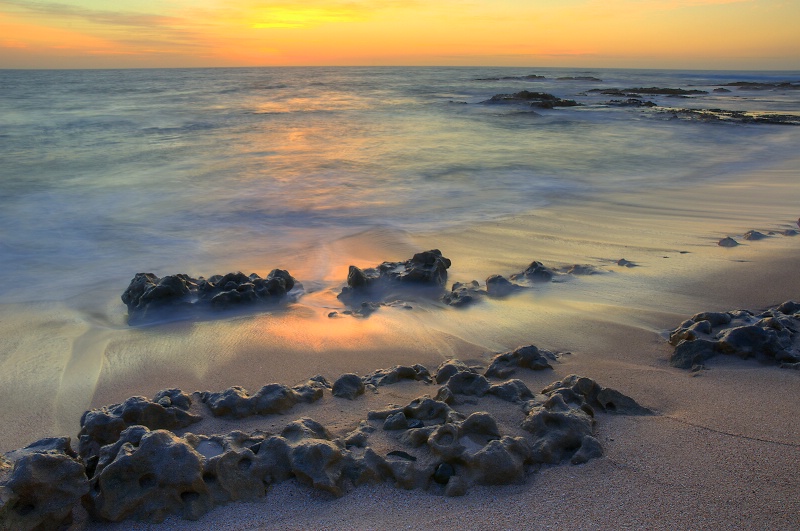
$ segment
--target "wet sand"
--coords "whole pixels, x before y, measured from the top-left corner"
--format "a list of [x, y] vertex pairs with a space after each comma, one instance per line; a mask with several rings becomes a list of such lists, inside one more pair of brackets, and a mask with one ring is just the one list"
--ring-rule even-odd
[[[457, 230], [415, 235], [382, 227], [289, 257], [265, 256], [263, 269], [242, 267], [263, 274], [275, 267], [286, 268], [312, 292], [283, 310], [210, 321], [182, 322], [132, 329], [125, 324], [125, 309], [118, 298], [125, 286], [101, 285], [96, 294], [105, 305], [79, 300], [59, 304], [3, 305], [0, 311], [0, 395], [5, 411], [0, 450], [7, 451], [44, 436], [76, 434], [82, 410], [169, 388], [217, 391], [236, 384], [252, 390], [272, 381], [293, 385], [319, 373], [332, 380], [344, 372], [363, 374], [392, 365], [421, 363], [432, 369], [449, 357], [486, 363], [487, 354], [529, 344], [570, 354], [532, 383], [544, 385], [574, 372], [621, 391], [659, 413], [655, 417], [601, 417], [597, 433], [606, 455], [583, 465], [546, 466], [518, 486], [472, 488], [466, 497], [450, 498], [384, 486], [359, 488], [337, 500], [289, 482], [274, 487], [263, 501], [218, 507], [195, 523], [171, 519], [155, 527], [127, 522], [112, 527], [78, 521], [75, 528], [152, 529], [378, 529], [390, 527], [415, 529], [610, 528], [638, 527], [671, 529], [796, 528], [800, 518], [791, 501], [800, 484], [795, 472], [800, 443], [800, 404], [792, 399], [800, 389], [800, 373], [751, 362], [716, 357], [698, 374], [671, 368], [663, 333], [696, 312], [743, 308], [758, 309], [800, 296], [800, 237], [777, 234], [796, 225], [800, 195], [796, 162], [733, 181], [686, 189], [605, 197]], [[401, 260], [428, 248], [439, 248], [452, 262], [450, 281], [484, 280], [489, 274], [511, 275], [535, 259], [553, 268], [575, 264], [593, 265], [600, 273], [586, 276], [559, 275], [555, 281], [507, 298], [456, 309], [424, 301], [410, 301], [413, 310], [386, 306], [368, 318], [328, 318], [328, 313], [345, 309], [335, 297], [350, 264], [367, 267], [385, 260]], [[358, 407], [332, 400], [318, 420], [345, 430], [358, 421]], [[288, 415], [248, 421], [248, 428], [282, 426], [294, 419], [294, 410]], [[399, 404], [419, 390], [390, 388], [383, 391]], [[750, 229], [777, 233], [763, 241], [743, 241], [741, 236]], [[727, 250], [715, 242], [730, 235], [744, 244]], [[618, 267], [621, 257], [638, 267]]]

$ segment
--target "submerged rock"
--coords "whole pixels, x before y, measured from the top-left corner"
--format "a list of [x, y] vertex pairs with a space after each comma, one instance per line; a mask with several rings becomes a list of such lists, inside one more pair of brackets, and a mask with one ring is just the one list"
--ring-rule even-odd
[[444, 294], [441, 299], [445, 304], [456, 307], [465, 306], [478, 300], [482, 297], [488, 294], [488, 291], [480, 288], [478, 281], [474, 280], [469, 283], [465, 283], [457, 282], [453, 284], [450, 292]]
[[551, 109], [555, 107], [569, 107], [582, 105], [574, 100], [562, 99], [551, 94], [540, 92], [533, 92], [525, 90], [511, 94], [497, 94], [482, 103], [494, 104], [501, 103], [526, 103], [533, 107], [547, 109]]
[[725, 237], [718, 242], [718, 245], [724, 247], [734, 247], [739, 245], [739, 243], [734, 239], [730, 237]]
[[544, 266], [541, 262], [534, 261], [522, 272], [511, 276], [511, 280], [524, 279], [534, 282], [550, 282], [555, 274], [550, 269]]
[[753, 241], [761, 240], [767, 238], [767, 235], [755, 230], [750, 230], [743, 235], [744, 240]]
[[430, 288], [441, 291], [447, 280], [447, 270], [451, 264], [450, 260], [444, 257], [438, 249], [427, 251], [415, 254], [411, 259], [401, 262], [384, 262], [376, 267], [363, 270], [355, 266], [350, 266], [346, 285], [337, 298], [347, 301], [351, 301], [361, 298], [373, 300], [383, 300], [394, 291], [403, 288], [417, 287]]
[[238, 306], [260, 303], [274, 303], [280, 301], [292, 290], [301, 287], [287, 270], [273, 269], [265, 279], [254, 273], [248, 276], [240, 272], [213, 276], [207, 279], [201, 277], [196, 279], [184, 274], [169, 275], [160, 278], [151, 273], [137, 273], [121, 297], [122, 301], [127, 305], [130, 324], [142, 323], [168, 317], [209, 309], [226, 309]]

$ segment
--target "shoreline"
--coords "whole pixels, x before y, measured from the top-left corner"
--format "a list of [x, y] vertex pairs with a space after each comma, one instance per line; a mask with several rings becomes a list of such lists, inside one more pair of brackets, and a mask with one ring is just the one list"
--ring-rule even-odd
[[[17, 329], [32, 316], [3, 309], [6, 345], [15, 340], [16, 366], [3, 387], [10, 418], [22, 420], [4, 440], [4, 451], [20, 447], [44, 435], [75, 435], [81, 410], [120, 402], [130, 396], [152, 394], [167, 387], [220, 391], [233, 384], [254, 390], [271, 381], [292, 385], [318, 373], [330, 378], [346, 373], [366, 374], [378, 368], [420, 363], [432, 369], [449, 356], [479, 362], [488, 354], [527, 344], [569, 353], [541, 385], [575, 372], [620, 391], [659, 413], [651, 418], [602, 416], [597, 433], [607, 454], [584, 465], [545, 466], [523, 485], [476, 488], [460, 499], [382, 486], [362, 488], [333, 501], [291, 481], [275, 486], [262, 501], [216, 507], [195, 523], [170, 518], [155, 526], [127, 521], [114, 526], [77, 519], [74, 529], [193, 529], [198, 525], [223, 529], [379, 528], [391, 524], [422, 530], [433, 522], [447, 530], [475, 521], [475, 507], [482, 507], [479, 521], [495, 527], [517, 527], [534, 518], [537, 526], [586, 526], [597, 529], [631, 526], [662, 528], [789, 527], [799, 522], [788, 501], [800, 483], [791, 473], [800, 429], [785, 422], [800, 415], [800, 406], [784, 398], [800, 387], [797, 373], [738, 360], [714, 358], [698, 376], [668, 366], [671, 349], [662, 334], [696, 312], [764, 308], [799, 296], [800, 280], [793, 272], [800, 256], [800, 236], [777, 236], [728, 250], [715, 244], [721, 238], [755, 229], [766, 231], [792, 226], [800, 199], [792, 164], [753, 179], [664, 192], [658, 196], [617, 194], [616, 200], [562, 207], [455, 231], [386, 237], [381, 245], [371, 247], [369, 233], [334, 243], [332, 254], [365, 267], [437, 246], [453, 261], [449, 283], [517, 271], [534, 259], [551, 266], [586, 262], [603, 270], [601, 274], [563, 279], [501, 300], [489, 300], [461, 310], [416, 302], [412, 311], [384, 307], [368, 318], [329, 319], [334, 294], [324, 288], [282, 311], [213, 321], [181, 322], [136, 329], [118, 328], [62, 306], [34, 305], [45, 309], [22, 336]], [[354, 411], [337, 407], [331, 422], [344, 426], [355, 421]], [[57, 395], [44, 403], [33, 381]], [[340, 261], [326, 278], [339, 278], [347, 260]], [[639, 265], [624, 269], [614, 263], [622, 257]], [[268, 422], [286, 424], [291, 418], [281, 416]], [[58, 368], [49, 374], [38, 372], [44, 366]]]

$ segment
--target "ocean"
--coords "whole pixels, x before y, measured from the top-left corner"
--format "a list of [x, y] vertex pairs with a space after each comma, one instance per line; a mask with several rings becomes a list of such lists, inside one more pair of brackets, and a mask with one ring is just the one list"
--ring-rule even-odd
[[[799, 114], [800, 90], [728, 87], [728, 92], [713, 91], [731, 82], [771, 83], [800, 81], [799, 72], [730, 72], [516, 68], [358, 68], [286, 68], [0, 71], [0, 267], [8, 280], [0, 284], [2, 302], [63, 301], [92, 290], [110, 304], [138, 271], [203, 275], [255, 268], [268, 270], [339, 238], [380, 227], [417, 233], [507, 217], [549, 205], [568, 204], [617, 192], [693, 186], [773, 165], [794, 154], [800, 144], [800, 128], [773, 124], [748, 124], [678, 118], [662, 109], [670, 107]], [[661, 108], [608, 105], [616, 97], [587, 91], [597, 88], [667, 87], [708, 92], [692, 96], [641, 95]], [[525, 104], [485, 104], [492, 96], [525, 90], [543, 92], [580, 102], [583, 106], [534, 109]], [[307, 283], [324, 282], [323, 278], [303, 278]]]

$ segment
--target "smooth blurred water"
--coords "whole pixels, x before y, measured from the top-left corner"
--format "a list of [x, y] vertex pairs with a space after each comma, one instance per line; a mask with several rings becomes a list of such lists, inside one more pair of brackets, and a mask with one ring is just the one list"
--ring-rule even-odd
[[[114, 283], [121, 292], [135, 272], [215, 274], [262, 255], [273, 257], [374, 227], [386, 226], [411, 232], [437, 230], [623, 190], [653, 193], [664, 186], [688, 186], [709, 180], [727, 178], [784, 160], [800, 146], [800, 127], [686, 122], [644, 110], [606, 106], [610, 97], [585, 93], [591, 88], [665, 87], [710, 89], [731, 81], [799, 81], [799, 73], [706, 72], [471, 68], [256, 68], [230, 69], [62, 71], [0, 71], [0, 268], [4, 274], [0, 295], [4, 302], [65, 299], [100, 282]], [[799, 113], [800, 90], [735, 90], [690, 98], [647, 97], [663, 106]], [[480, 104], [495, 94], [516, 92], [524, 89], [577, 99], [587, 106], [533, 112], [525, 106]], [[484, 78], [541, 74], [546, 80], [479, 80]], [[556, 80], [564, 76], [596, 76], [603, 82]]]

